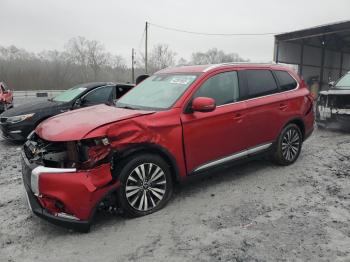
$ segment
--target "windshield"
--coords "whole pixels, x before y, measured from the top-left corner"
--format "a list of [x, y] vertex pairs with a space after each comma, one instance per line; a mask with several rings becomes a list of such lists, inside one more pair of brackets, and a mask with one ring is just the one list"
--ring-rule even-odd
[[344, 89], [350, 89], [350, 73], [349, 73], [345, 75], [336, 83], [335, 87], [337, 88]]
[[161, 110], [170, 108], [180, 97], [186, 90], [196, 79], [198, 75], [180, 74], [163, 74], [161, 75], [155, 75], [148, 78], [127, 93], [121, 98], [117, 101], [116, 106], [119, 107], [125, 107], [138, 109]]
[[60, 102], [69, 102], [76, 98], [78, 96], [86, 90], [86, 88], [81, 85], [77, 85], [77, 86], [71, 88], [61, 93], [52, 99], [53, 101]]

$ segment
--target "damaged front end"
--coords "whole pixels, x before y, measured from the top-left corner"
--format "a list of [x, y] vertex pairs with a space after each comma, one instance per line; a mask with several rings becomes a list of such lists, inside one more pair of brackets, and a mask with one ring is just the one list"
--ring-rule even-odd
[[105, 206], [104, 200], [109, 193], [118, 187], [118, 182], [112, 178], [113, 167], [112, 152], [109, 142], [107, 138], [98, 138], [79, 141], [59, 142], [52, 142], [44, 140], [34, 133], [29, 136], [29, 138], [23, 147], [22, 156], [22, 167], [23, 179], [30, 205], [34, 213], [56, 224], [84, 231], [88, 229], [95, 211], [100, 205]]
[[350, 130], [350, 94], [335, 94], [321, 93], [318, 99], [317, 103], [316, 116], [317, 124], [322, 127], [337, 128], [348, 130]]
[[92, 168], [98, 164], [103, 164], [103, 162], [109, 162], [110, 160], [109, 156], [111, 152], [109, 144], [108, 138], [103, 138], [89, 139], [80, 141], [58, 142], [52, 142], [43, 140], [34, 133], [29, 136], [29, 140], [24, 144], [24, 150], [28, 158], [32, 161], [40, 165], [53, 168], [73, 168], [85, 170]]

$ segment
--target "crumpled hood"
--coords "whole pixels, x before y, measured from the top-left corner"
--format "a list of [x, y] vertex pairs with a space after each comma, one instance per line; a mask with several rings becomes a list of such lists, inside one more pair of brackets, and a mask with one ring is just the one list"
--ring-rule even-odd
[[41, 123], [36, 129], [36, 133], [43, 139], [50, 141], [77, 141], [82, 139], [93, 130], [102, 126], [115, 122], [128, 119], [139, 116], [154, 113], [151, 111], [147, 111], [123, 109], [105, 105], [96, 105], [98, 106], [87, 107], [87, 108], [70, 111], [50, 118]]

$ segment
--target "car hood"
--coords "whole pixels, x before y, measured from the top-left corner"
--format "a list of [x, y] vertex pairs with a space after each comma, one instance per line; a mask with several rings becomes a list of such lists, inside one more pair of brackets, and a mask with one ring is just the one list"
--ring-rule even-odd
[[92, 131], [107, 124], [140, 116], [153, 113], [152, 111], [147, 111], [123, 109], [105, 105], [99, 105], [67, 112], [50, 118], [41, 123], [36, 129], [36, 133], [43, 139], [50, 141], [76, 141], [84, 139], [84, 137]]
[[33, 113], [43, 112], [55, 107], [57, 107], [62, 104], [62, 103], [51, 101], [43, 101], [43, 102], [20, 105], [10, 109], [4, 112], [1, 116], [4, 117], [9, 117]]

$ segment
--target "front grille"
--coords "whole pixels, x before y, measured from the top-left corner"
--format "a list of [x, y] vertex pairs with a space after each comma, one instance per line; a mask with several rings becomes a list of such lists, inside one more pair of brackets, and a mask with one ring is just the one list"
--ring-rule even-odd
[[328, 107], [334, 108], [345, 109], [350, 109], [350, 95], [329, 95], [328, 98]]

